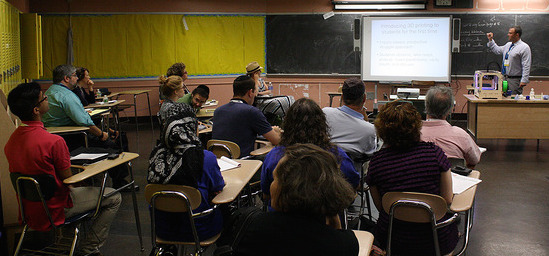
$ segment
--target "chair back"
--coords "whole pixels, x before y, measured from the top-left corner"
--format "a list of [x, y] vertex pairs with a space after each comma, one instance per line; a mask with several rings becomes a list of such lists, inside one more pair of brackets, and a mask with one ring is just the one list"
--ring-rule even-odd
[[56, 227], [54, 223], [48, 208], [46, 201], [53, 197], [57, 186], [55, 180], [53, 176], [49, 174], [31, 175], [24, 175], [20, 173], [10, 173], [10, 177], [14, 186], [19, 197], [19, 205], [21, 212], [21, 218], [26, 224], [25, 215], [25, 210], [24, 205], [21, 199], [23, 199], [35, 202], [42, 202], [43, 207], [52, 227]]
[[407, 222], [424, 223], [431, 223], [432, 219], [430, 211], [434, 212], [435, 220], [440, 220], [447, 212], [447, 203], [441, 196], [432, 194], [409, 192], [388, 192], [383, 196], [382, 201], [383, 208], [385, 212], [391, 215], [391, 211], [392, 209], [394, 218]]
[[220, 158], [221, 156], [225, 156], [232, 159], [236, 159], [240, 158], [240, 147], [235, 143], [230, 141], [220, 140], [216, 140], [212, 139], [207, 142], [207, 149], [215, 154], [217, 158]]
[[197, 208], [201, 203], [202, 198], [199, 190], [190, 186], [166, 184], [148, 184], [145, 188], [145, 197], [148, 203], [154, 206], [156, 209], [167, 212], [189, 212]]

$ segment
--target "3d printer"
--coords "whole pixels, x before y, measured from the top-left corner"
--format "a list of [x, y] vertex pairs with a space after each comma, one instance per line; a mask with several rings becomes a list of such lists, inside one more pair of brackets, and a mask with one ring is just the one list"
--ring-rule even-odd
[[476, 70], [474, 76], [474, 94], [477, 98], [482, 99], [502, 99], [502, 87], [503, 75], [498, 71], [488, 70], [490, 71], [486, 71]]

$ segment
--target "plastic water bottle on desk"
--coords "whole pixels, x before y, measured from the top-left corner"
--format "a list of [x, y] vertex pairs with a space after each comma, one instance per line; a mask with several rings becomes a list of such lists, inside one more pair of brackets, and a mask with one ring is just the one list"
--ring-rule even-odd
[[535, 95], [534, 88], [531, 88], [530, 95], [530, 100], [534, 100], [535, 99]]
[[109, 100], [106, 94], [105, 96], [104, 94], [103, 99], [103, 103], [106, 104], [107, 104]]
[[100, 98], [101, 97], [101, 93], [100, 89], [97, 89], [96, 94], [96, 98]]
[[273, 95], [273, 87], [272, 82], [269, 82], [268, 86], [268, 90], [271, 91], [271, 95]]

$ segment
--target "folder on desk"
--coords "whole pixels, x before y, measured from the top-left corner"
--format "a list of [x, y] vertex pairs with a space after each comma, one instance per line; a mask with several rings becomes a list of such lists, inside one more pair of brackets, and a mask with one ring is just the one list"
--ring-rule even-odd
[[217, 162], [220, 168], [220, 170], [221, 172], [232, 169], [237, 168], [241, 166], [240, 163], [239, 163], [224, 156], [220, 157], [222, 158], [217, 159]]

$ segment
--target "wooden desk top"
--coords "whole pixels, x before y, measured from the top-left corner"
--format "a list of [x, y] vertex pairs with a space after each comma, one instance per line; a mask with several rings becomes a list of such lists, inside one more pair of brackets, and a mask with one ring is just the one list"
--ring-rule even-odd
[[147, 93], [151, 91], [152, 90], [148, 90], [144, 89], [145, 90], [129, 90], [118, 92], [119, 95], [136, 95], [144, 93]]
[[219, 204], [228, 203], [234, 201], [239, 194], [256, 172], [258, 171], [262, 164], [262, 162], [258, 160], [242, 160], [238, 159], [234, 161], [238, 161], [241, 165], [240, 167], [222, 172], [222, 175], [226, 185], [221, 193], [214, 197], [212, 201], [215, 204]]
[[96, 103], [90, 104], [85, 108], [110, 108], [118, 105], [125, 102], [125, 100], [116, 100], [116, 102], [103, 104], [104, 103]]
[[[478, 184], [459, 194], [455, 195], [454, 195], [452, 204], [450, 205], [450, 209], [454, 212], [461, 212], [469, 210], [472, 207], [477, 187]], [[475, 170], [468, 175], [468, 177], [479, 178], [480, 176], [480, 172]]]
[[[107, 98], [111, 98], [119, 95], [119, 93], [115, 92], [113, 93], [112, 93], [108, 95], [107, 94]], [[97, 100], [95, 101], [101, 101], [103, 98], [103, 96], [99, 97], [94, 98]]]
[[[513, 103], [518, 104], [516, 103], [525, 104], [549, 104], [549, 100], [538, 100], [540, 99], [534, 100], [518, 100], [509, 98], [499, 99], [480, 99], [475, 96], [476, 95], [468, 94], [463, 94], [464, 97], [469, 101], [475, 103]], [[537, 98], [541, 97], [539, 96], [541, 95], [536, 95]]]
[[213, 109], [200, 109], [196, 115], [197, 118], [209, 117], [213, 117], [215, 109], [215, 108]]
[[198, 135], [199, 134], [209, 133], [212, 132], [212, 126], [210, 125], [204, 125], [208, 128], [203, 129], [198, 131]]
[[60, 127], [46, 127], [46, 130], [51, 133], [54, 134], [58, 134], [74, 132], [83, 131], [88, 131], [89, 129], [89, 127], [81, 126], [64, 126]]
[[250, 155], [254, 156], [263, 155], [269, 153], [275, 146], [268, 142], [266, 145], [251, 152], [250, 151]]
[[333, 95], [334, 96], [342, 95], [342, 92], [327, 92], [325, 93], [331, 96]]
[[358, 256], [366, 256], [370, 255], [371, 248], [373, 244], [374, 238], [373, 234], [370, 233], [370, 232], [358, 230], [353, 230], [354, 233], [358, 241], [359, 245], [359, 251]]
[[80, 182], [114, 167], [130, 161], [140, 156], [136, 153], [126, 152], [122, 152], [117, 159], [100, 161], [96, 163], [87, 166], [83, 166], [71, 165], [73, 167], [83, 169], [83, 171], [72, 176], [62, 181], [66, 184], [72, 184]]
[[93, 110], [90, 112], [88, 112], [91, 117], [102, 114], [104, 114], [110, 111], [108, 108], [105, 108], [101, 109], [97, 109]]

